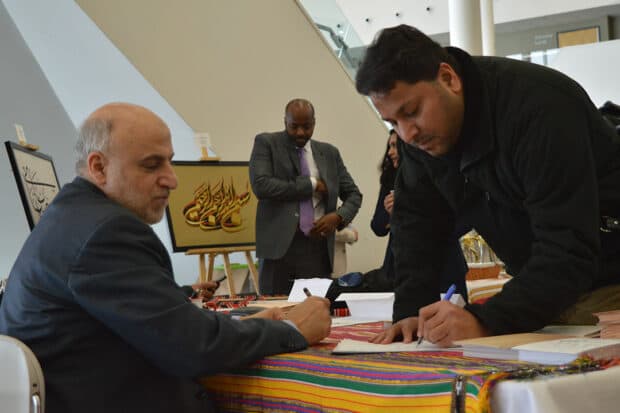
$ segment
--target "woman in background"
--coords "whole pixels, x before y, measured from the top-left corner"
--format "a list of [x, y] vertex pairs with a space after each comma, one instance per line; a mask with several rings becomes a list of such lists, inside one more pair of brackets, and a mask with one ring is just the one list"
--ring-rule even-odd
[[[394, 204], [394, 184], [399, 164], [398, 135], [392, 128], [389, 133], [386, 150], [380, 168], [381, 173], [380, 180], [380, 190], [374, 214], [371, 223], [371, 228], [378, 237], [389, 236], [382, 269], [388, 279], [394, 283], [395, 277], [394, 259], [391, 248], [390, 222]], [[467, 302], [467, 294], [465, 278], [468, 268], [458, 238], [470, 229], [456, 227], [453, 239], [446, 248], [447, 257], [441, 277], [440, 287], [442, 291], [446, 291], [451, 284], [455, 284], [458, 292]]]
[[[397, 145], [398, 136], [394, 129], [390, 130], [386, 150], [380, 168], [381, 173], [380, 180], [380, 190], [374, 214], [371, 223], [371, 229], [379, 238], [390, 234], [390, 222], [393, 206], [394, 196], [393, 192], [395, 179], [399, 162], [399, 155]], [[389, 237], [383, 264], [382, 268], [388, 279], [394, 281], [394, 269], [393, 256], [391, 250], [391, 234]]]

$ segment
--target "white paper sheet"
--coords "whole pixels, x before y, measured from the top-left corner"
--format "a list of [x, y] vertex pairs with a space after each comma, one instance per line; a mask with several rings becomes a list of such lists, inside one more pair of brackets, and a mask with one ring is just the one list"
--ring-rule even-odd
[[331, 353], [340, 354], [373, 353], [388, 352], [414, 352], [437, 351], [461, 351], [460, 347], [444, 348], [423, 340], [419, 347], [415, 341], [410, 343], [396, 342], [388, 344], [380, 344], [370, 343], [366, 341], [353, 340], [349, 339], [342, 339]]
[[307, 297], [302, 288], [307, 288], [313, 296], [324, 297], [333, 281], [333, 279], [327, 278], [311, 278], [309, 279], [297, 279], [295, 280], [288, 298], [289, 302], [303, 302]]

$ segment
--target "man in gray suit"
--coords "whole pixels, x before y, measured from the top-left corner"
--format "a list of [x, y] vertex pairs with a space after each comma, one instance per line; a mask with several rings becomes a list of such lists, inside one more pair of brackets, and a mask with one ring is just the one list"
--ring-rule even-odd
[[[261, 294], [288, 294], [295, 278], [328, 277], [332, 274], [335, 230], [343, 228], [353, 220], [361, 205], [362, 195], [345, 167], [337, 148], [330, 144], [311, 139], [315, 124], [315, 114], [313, 105], [305, 99], [293, 99], [285, 106], [285, 131], [260, 134], [256, 136], [250, 162], [250, 177], [253, 190], [259, 200], [256, 219], [256, 237], [257, 255], [261, 260], [259, 281]], [[342, 200], [342, 205], [336, 209], [338, 197]]]
[[0, 333], [16, 337], [29, 345], [41, 363], [45, 378], [47, 412], [204, 412], [209, 410], [204, 392], [194, 378], [239, 368], [268, 355], [302, 349], [326, 336], [331, 325], [328, 300], [312, 296], [291, 310], [284, 321], [282, 311], [259, 313], [259, 318], [236, 320], [227, 315], [201, 309], [192, 304], [185, 293], [174, 281], [169, 255], [150, 225], [161, 220], [171, 192], [178, 184], [171, 162], [173, 151], [169, 129], [160, 118], [145, 108], [128, 104], [109, 104], [95, 111], [82, 126], [76, 147], [78, 176], [60, 191], [28, 238], [11, 271], [5, 295], [0, 308]]

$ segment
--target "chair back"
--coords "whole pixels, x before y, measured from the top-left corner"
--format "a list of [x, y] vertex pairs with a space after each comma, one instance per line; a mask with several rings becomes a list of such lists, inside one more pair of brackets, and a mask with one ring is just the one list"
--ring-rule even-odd
[[0, 335], [0, 413], [44, 413], [45, 391], [44, 379], [41, 367], [33, 352], [22, 342], [12, 337]]

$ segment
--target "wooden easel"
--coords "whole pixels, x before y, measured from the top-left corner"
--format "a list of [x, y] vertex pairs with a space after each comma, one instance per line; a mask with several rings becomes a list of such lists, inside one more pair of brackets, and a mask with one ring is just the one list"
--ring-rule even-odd
[[[247, 263], [251, 276], [251, 280], [254, 286], [257, 295], [260, 294], [258, 282], [258, 273], [250, 252], [257, 248], [253, 245], [244, 247], [221, 247], [190, 249], [185, 252], [186, 255], [199, 255], [199, 267], [200, 273], [199, 278], [200, 282], [211, 281], [213, 277], [214, 261], [216, 256], [222, 254], [224, 261], [224, 267], [229, 293], [232, 297], [236, 295], [236, 291], [229, 256], [230, 253], [241, 252], [245, 252]], [[215, 156], [210, 156], [208, 150], [211, 146], [210, 138], [208, 133], [195, 133], [195, 139], [201, 151], [200, 161], [219, 161], [221, 157]], [[205, 255], [208, 255], [209, 259], [208, 270], [205, 261]]]
[[[227, 277], [226, 279], [230, 295], [235, 297], [236, 291], [234, 284], [233, 275], [230, 263], [229, 254], [236, 252], [245, 252], [248, 267], [250, 271], [252, 281], [257, 294], [260, 294], [258, 282], [258, 273], [250, 252], [256, 250], [254, 245], [245, 247], [241, 246], [237, 247], [229, 247], [190, 249], [185, 252], [186, 255], [199, 255], [199, 267], [200, 273], [199, 278], [200, 282], [211, 281], [213, 277], [214, 261], [216, 256], [222, 254], [224, 261], [224, 269]], [[205, 255], [208, 255], [209, 259], [208, 269], [206, 268]]]

